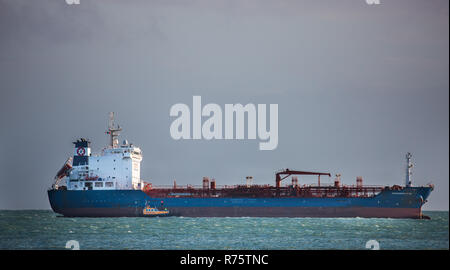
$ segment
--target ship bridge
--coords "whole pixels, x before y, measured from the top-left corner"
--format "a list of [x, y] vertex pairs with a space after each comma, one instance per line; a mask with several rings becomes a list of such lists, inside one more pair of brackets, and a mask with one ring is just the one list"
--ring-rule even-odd
[[141, 189], [142, 183], [140, 176], [140, 163], [142, 160], [142, 152], [140, 148], [133, 145], [126, 140], [119, 144], [118, 139], [119, 133], [122, 129], [114, 124], [114, 114], [110, 112], [110, 120], [108, 128], [106, 132], [110, 137], [110, 143], [98, 154], [91, 154], [90, 142], [86, 139], [82, 138], [74, 142], [75, 147], [72, 167], [68, 173], [67, 186], [67, 190], [111, 190], [120, 189], [124, 190], [137, 189]]

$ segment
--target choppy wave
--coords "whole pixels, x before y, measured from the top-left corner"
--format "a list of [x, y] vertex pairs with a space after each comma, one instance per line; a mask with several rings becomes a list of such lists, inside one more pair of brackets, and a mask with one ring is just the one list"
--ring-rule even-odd
[[72, 240], [78, 241], [81, 249], [250, 249], [364, 249], [368, 240], [376, 240], [382, 249], [449, 249], [448, 212], [425, 212], [432, 220], [393, 219], [339, 218], [200, 218], [174, 217], [152, 218], [62, 218], [50, 211], [0, 211], [0, 249], [64, 249], [67, 241]]

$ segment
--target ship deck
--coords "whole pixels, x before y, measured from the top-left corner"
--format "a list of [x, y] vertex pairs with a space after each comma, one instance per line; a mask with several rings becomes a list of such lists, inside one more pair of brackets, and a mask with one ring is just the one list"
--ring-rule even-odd
[[338, 197], [347, 198], [353, 197], [364, 198], [375, 196], [385, 189], [398, 190], [402, 188], [395, 186], [391, 187], [373, 186], [305, 186], [298, 186], [276, 187], [268, 185], [253, 185], [249, 186], [243, 185], [237, 185], [233, 186], [225, 186], [214, 188], [206, 188], [193, 186], [179, 187], [147, 187], [142, 190], [151, 197], [168, 198], [190, 197], [188, 198], [220, 197], [237, 198], [235, 197], [256, 198], [291, 197], [302, 197], [309, 198], [313, 197], [322, 198], [326, 197], [334, 198]]

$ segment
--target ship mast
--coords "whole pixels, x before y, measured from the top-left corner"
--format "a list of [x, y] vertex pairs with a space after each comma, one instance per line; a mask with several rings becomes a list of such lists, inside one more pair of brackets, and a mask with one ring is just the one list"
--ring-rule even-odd
[[406, 156], [407, 163], [406, 170], [406, 178], [405, 185], [406, 187], [410, 187], [411, 185], [411, 181], [412, 169], [413, 165], [411, 161], [412, 156], [411, 153], [408, 152]]
[[108, 130], [106, 133], [110, 135], [110, 147], [113, 148], [117, 148], [119, 144], [118, 141], [119, 132], [123, 130], [122, 129], [118, 124], [116, 128], [115, 126], [114, 119], [114, 112], [110, 112], [109, 115], [109, 121]]

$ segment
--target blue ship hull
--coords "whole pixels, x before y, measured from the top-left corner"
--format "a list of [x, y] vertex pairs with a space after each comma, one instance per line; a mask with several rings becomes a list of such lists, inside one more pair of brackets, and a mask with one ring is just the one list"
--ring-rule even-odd
[[175, 198], [171, 197], [157, 198], [149, 196], [141, 190], [88, 190], [84, 191], [66, 190], [48, 190], [50, 204], [54, 212], [71, 217], [130, 217], [143, 216], [142, 211], [146, 205], [159, 208], [167, 208], [171, 215], [194, 217], [321, 217], [367, 217], [390, 218], [422, 218], [421, 208], [432, 191], [433, 187], [407, 187], [401, 190], [384, 190], [372, 197], [324, 198], [311, 198], [297, 197], [275, 198], [201, 198], [183, 197]]

